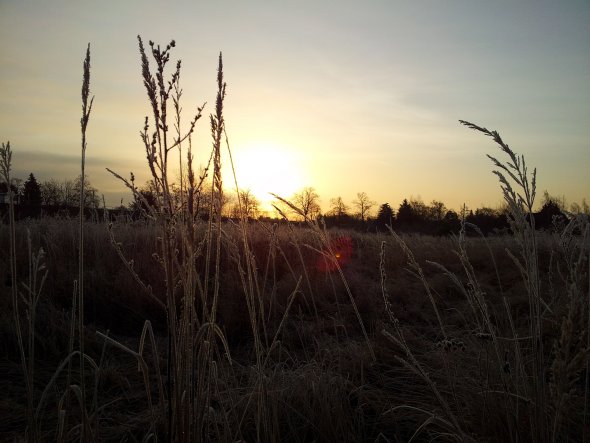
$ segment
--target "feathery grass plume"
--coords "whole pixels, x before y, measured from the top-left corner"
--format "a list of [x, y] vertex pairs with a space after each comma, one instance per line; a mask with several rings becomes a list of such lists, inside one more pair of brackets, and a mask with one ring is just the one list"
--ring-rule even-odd
[[[169, 84], [174, 89], [174, 94], [172, 97], [174, 109], [175, 120], [174, 125], [176, 134], [171, 149], [178, 147], [180, 179], [179, 190], [180, 196], [181, 218], [186, 213], [189, 217], [193, 215], [193, 200], [195, 192], [200, 192], [200, 187], [195, 187], [195, 180], [193, 168], [192, 138], [197, 122], [201, 117], [206, 103], [197, 108], [197, 111], [189, 125], [188, 131], [183, 134], [181, 124], [182, 107], [180, 103], [183, 91], [180, 87], [180, 75], [181, 61], [179, 60], [176, 65], [176, 69]], [[188, 139], [189, 146], [187, 152], [187, 177], [188, 183], [185, 183], [183, 160], [182, 143]]]
[[[79, 313], [78, 317], [79, 323], [78, 328], [80, 352], [80, 360], [79, 360], [81, 375], [80, 385], [81, 389], [81, 402], [84, 413], [83, 415], [86, 419], [86, 398], [85, 373], [83, 357], [84, 353], [84, 220], [85, 216], [84, 211], [85, 206], [84, 202], [85, 168], [85, 162], [87, 145], [86, 134], [90, 115], [92, 108], [94, 97], [89, 100], [90, 90], [90, 44], [88, 44], [86, 54], [83, 65], [83, 80], [81, 92], [82, 104], [81, 131], [81, 162], [80, 185], [79, 208], [80, 212], [79, 221], [79, 249], [78, 284], [79, 296], [78, 303]], [[89, 422], [85, 419], [83, 423], [83, 439], [92, 439], [92, 432]]]
[[[558, 241], [551, 253], [550, 266], [556, 257], [565, 267], [558, 268], [562, 281], [562, 295], [552, 289], [554, 283], [549, 275], [550, 298], [544, 299], [541, 292], [541, 270], [539, 258], [539, 235], [536, 231], [533, 210], [536, 191], [536, 169], [530, 177], [524, 157], [516, 155], [502, 139], [498, 133], [468, 122], [459, 121], [465, 125], [492, 138], [509, 159], [504, 163], [492, 156], [488, 156], [497, 169], [493, 171], [498, 177], [504, 198], [508, 207], [508, 220], [520, 253], [518, 258], [509, 250], [505, 250], [520, 272], [527, 293], [529, 313], [527, 318], [528, 336], [519, 336], [507, 298], [503, 296], [507, 319], [511, 329], [516, 375], [510, 370], [503, 391], [517, 400], [513, 407], [516, 430], [521, 428], [522, 417], [527, 417], [529, 426], [528, 433], [537, 441], [556, 441], [566, 427], [571, 430], [567, 433], [574, 439], [585, 439], [588, 408], [586, 395], [580, 396], [581, 375], [588, 367], [590, 311], [584, 286], [589, 283], [587, 264], [590, 260], [588, 249], [588, 221], [570, 215], [570, 221], [557, 235]], [[547, 340], [553, 334], [552, 325], [561, 324], [560, 332], [552, 347], [553, 351], [550, 356], [545, 350], [549, 348]], [[589, 381], [586, 377], [583, 390], [587, 394]], [[509, 362], [506, 358], [505, 366], [510, 369]]]
[[[124, 263], [138, 283], [149, 296], [164, 302], [158, 302], [166, 311], [168, 340], [166, 364], [166, 386], [160, 408], [165, 404], [166, 424], [166, 438], [171, 441], [191, 441], [205, 439], [213, 425], [210, 409], [217, 373], [215, 360], [221, 354], [217, 346], [221, 344], [229, 358], [229, 350], [224, 336], [217, 323], [221, 275], [222, 214], [223, 196], [221, 169], [221, 141], [224, 131], [223, 103], [226, 85], [223, 79], [223, 65], [220, 53], [217, 77], [218, 88], [215, 113], [210, 119], [213, 142], [209, 163], [197, 180], [193, 168], [192, 136], [196, 123], [200, 119], [204, 106], [199, 107], [186, 132], [182, 134], [180, 72], [181, 62], [177, 62], [169, 82], [164, 79], [172, 48], [176, 46], [174, 40], [164, 48], [149, 41], [150, 54], [156, 65], [153, 74], [142, 39], [138, 36], [142, 76], [153, 118], [153, 130], [147, 116], [140, 135], [143, 143], [156, 194], [163, 203], [157, 208], [146, 206], [158, 232], [157, 251], [154, 255], [163, 270], [165, 297], [157, 297], [133, 268], [132, 261], [127, 260], [113, 235], [111, 240]], [[213, 169], [208, 222], [203, 236], [199, 239], [200, 214], [199, 207], [205, 181], [210, 165]], [[174, 185], [170, 178], [168, 155], [174, 149], [178, 149], [181, 172], [180, 199], [176, 198]], [[133, 179], [128, 180], [109, 170], [115, 176], [124, 182], [139, 202], [145, 200], [135, 187]], [[188, 139], [187, 159], [188, 177], [184, 180], [182, 143]], [[174, 114], [174, 136], [168, 125], [170, 97]], [[204, 266], [204, 272], [199, 272], [199, 266]]]
[[[549, 394], [553, 413], [552, 424], [552, 437], [554, 441], [563, 433], [562, 428], [576, 426], [576, 400], [579, 395], [577, 391], [583, 381], [584, 385], [583, 425], [587, 421], [588, 365], [590, 358], [590, 336], [588, 330], [590, 323], [590, 307], [588, 303], [588, 292], [590, 288], [588, 267], [590, 262], [590, 224], [586, 218], [578, 215], [573, 217], [560, 234], [559, 245], [566, 264], [564, 271], [567, 287], [565, 297], [566, 312], [561, 321], [560, 335], [553, 343], [553, 360], [550, 365]], [[583, 426], [583, 438], [584, 440], [587, 426]], [[583, 290], [585, 283], [589, 285], [588, 291]], [[586, 376], [582, 382], [582, 373]]]
[[[142, 65], [142, 78], [152, 110], [154, 129], [150, 138], [149, 131], [149, 120], [146, 116], [143, 130], [140, 134], [143, 141], [149, 166], [157, 193], [163, 195], [163, 203], [166, 213], [171, 214], [173, 210], [170, 185], [168, 174], [168, 157], [171, 150], [184, 139], [179, 137], [178, 141], [169, 146], [168, 135], [169, 130], [167, 118], [168, 101], [172, 89], [179, 79], [180, 64], [177, 64], [177, 69], [171, 81], [166, 86], [164, 78], [166, 66], [170, 59], [170, 50], [176, 46], [174, 39], [163, 49], [159, 45], [155, 46], [153, 42], [149, 41], [150, 51], [157, 67], [154, 75], [151, 71], [149, 61], [141, 37], [137, 35]], [[195, 117], [194, 123], [199, 117]]]
[[209, 320], [215, 323], [217, 310], [217, 304], [219, 293], [219, 269], [221, 257], [221, 229], [223, 194], [223, 185], [221, 173], [221, 143], [225, 125], [223, 114], [223, 104], [226, 93], [226, 84], [223, 79], [223, 66], [222, 55], [220, 52], [218, 62], [217, 85], [218, 87], [216, 101], [215, 114], [210, 114], [210, 120], [212, 140], [213, 160], [213, 171], [210, 202], [208, 236], [205, 275], [205, 294], [208, 294], [208, 285], [209, 265], [211, 261], [211, 256], [213, 244], [213, 240], [215, 240], [215, 264], [214, 273], [215, 277], [213, 293], [213, 300]]
[[536, 432], [540, 435], [548, 435], [547, 421], [545, 416], [546, 408], [545, 358], [542, 331], [542, 320], [546, 304], [541, 296], [537, 238], [533, 209], [536, 192], [536, 167], [530, 177], [528, 168], [524, 156], [519, 156], [504, 142], [499, 133], [460, 119], [461, 124], [491, 137], [508, 159], [505, 163], [492, 156], [487, 155], [496, 168], [493, 172], [498, 178], [504, 199], [507, 204], [509, 213], [509, 222], [515, 238], [518, 242], [520, 247], [520, 259], [513, 258], [516, 265], [524, 271], [524, 281], [526, 286], [529, 303], [529, 331], [532, 341], [533, 354], [532, 363], [535, 376], [533, 385], [537, 406], [534, 411], [532, 422]]
[[[174, 127], [176, 134], [174, 141], [174, 144], [178, 146], [179, 158], [180, 183], [179, 187], [180, 197], [180, 202], [181, 208], [185, 203], [185, 189], [183, 169], [182, 143], [181, 138], [181, 118], [182, 108], [180, 102], [183, 90], [180, 87], [180, 76], [181, 60], [177, 60], [176, 69], [172, 76], [172, 80], [168, 83], [172, 86], [174, 93], [172, 97], [175, 117], [174, 122]], [[184, 211], [182, 209], [180, 213], [184, 215]]]

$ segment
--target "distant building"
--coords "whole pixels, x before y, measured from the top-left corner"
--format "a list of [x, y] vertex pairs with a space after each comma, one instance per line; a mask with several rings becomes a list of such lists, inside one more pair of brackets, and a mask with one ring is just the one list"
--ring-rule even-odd
[[[7, 192], [0, 192], [0, 204], [9, 204], [9, 193]], [[20, 196], [18, 195], [14, 195], [14, 204], [19, 204], [20, 202]]]

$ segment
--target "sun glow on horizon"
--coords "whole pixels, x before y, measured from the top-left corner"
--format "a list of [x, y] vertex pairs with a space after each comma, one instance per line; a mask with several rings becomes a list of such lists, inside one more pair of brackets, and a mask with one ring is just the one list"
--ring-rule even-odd
[[239, 188], [243, 190], [249, 189], [260, 202], [260, 211], [268, 212], [273, 210], [271, 204], [274, 199], [271, 193], [287, 198], [305, 186], [305, 172], [295, 150], [279, 143], [267, 142], [251, 142], [240, 146], [233, 151], [232, 156]]

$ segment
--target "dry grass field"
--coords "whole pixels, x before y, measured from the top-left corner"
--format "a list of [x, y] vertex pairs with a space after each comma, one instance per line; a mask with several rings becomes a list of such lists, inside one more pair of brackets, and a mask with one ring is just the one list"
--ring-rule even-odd
[[[144, 204], [144, 217], [138, 221], [45, 218], [15, 222], [12, 208], [0, 228], [0, 293], [1, 367], [0, 439], [4, 441], [327, 441], [405, 442], [410, 441], [590, 441], [589, 368], [590, 332], [590, 227], [587, 217], [572, 214], [560, 232], [539, 232], [534, 227], [535, 175], [496, 133], [467, 122], [461, 123], [494, 139], [503, 157], [491, 157], [509, 213], [511, 235], [485, 237], [465, 222], [459, 235], [447, 237], [399, 235], [394, 232], [375, 234], [325, 229], [320, 220], [301, 216], [302, 222], [259, 223], [246, 219], [222, 221], [222, 194], [232, 177], [221, 177], [221, 150], [230, 149], [225, 133], [223, 106], [226, 86], [219, 57], [217, 102], [210, 118], [212, 149], [207, 177], [201, 179], [192, 169], [191, 134], [202, 110], [180, 132], [179, 64], [166, 81], [164, 70], [174, 43], [162, 48], [139, 40], [144, 82], [152, 114], [142, 130], [148, 164], [158, 194], [158, 204]], [[87, 124], [91, 124], [90, 51], [84, 62], [81, 173], [83, 179]], [[187, 179], [180, 186], [180, 200], [173, 198], [167, 153], [179, 149]], [[196, 217], [193, 204], [196, 194], [209, 191], [209, 217]], [[2, 178], [10, 184], [11, 147], [3, 143], [0, 159]], [[142, 197], [132, 179], [120, 177], [139, 201]], [[282, 208], [302, 211], [284, 199]]]

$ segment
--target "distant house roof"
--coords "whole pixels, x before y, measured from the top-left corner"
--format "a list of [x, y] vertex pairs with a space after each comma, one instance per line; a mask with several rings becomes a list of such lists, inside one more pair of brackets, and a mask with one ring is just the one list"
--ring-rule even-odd
[[[8, 204], [9, 202], [9, 194], [6, 192], [0, 192], [0, 204]], [[18, 195], [15, 195], [14, 197], [14, 201], [15, 203], [19, 203], [20, 199]]]

